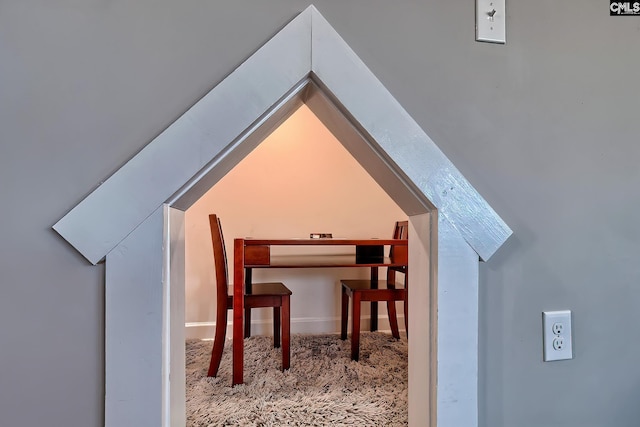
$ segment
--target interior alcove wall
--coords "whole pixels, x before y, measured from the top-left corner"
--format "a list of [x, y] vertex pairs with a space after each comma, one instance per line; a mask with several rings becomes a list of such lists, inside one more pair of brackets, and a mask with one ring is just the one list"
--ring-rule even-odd
[[[390, 238], [395, 221], [406, 220], [407, 216], [345, 149], [304, 104], [185, 212], [185, 281], [187, 338], [212, 338], [215, 324], [215, 285], [208, 215], [215, 212], [221, 219], [226, 243], [229, 266], [233, 266], [233, 238], [240, 236], [280, 236], [303, 237], [314, 231], [321, 230], [332, 232], [334, 236], [353, 238], [371, 237]], [[258, 269], [253, 272], [255, 282], [283, 281], [294, 291], [292, 302], [292, 333], [334, 333], [339, 331], [339, 279], [344, 278], [365, 278], [367, 269]], [[254, 333], [270, 334], [271, 311], [255, 309], [252, 318]], [[381, 330], [388, 330], [386, 308], [379, 311]], [[322, 250], [343, 251], [345, 249], [328, 247]], [[365, 303], [362, 313], [368, 317], [368, 308]], [[397, 315], [404, 316], [401, 304]], [[273, 248], [282, 252], [292, 248]], [[367, 327], [369, 321], [365, 318], [363, 327]], [[302, 248], [294, 248], [298, 254]]]

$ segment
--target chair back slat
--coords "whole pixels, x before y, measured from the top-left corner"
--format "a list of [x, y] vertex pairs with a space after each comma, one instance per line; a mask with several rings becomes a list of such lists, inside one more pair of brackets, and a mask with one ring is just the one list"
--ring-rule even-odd
[[[393, 239], [397, 239], [408, 240], [408, 221], [399, 221], [395, 223], [393, 235]], [[393, 259], [394, 246], [392, 245], [389, 252], [389, 256]]]
[[405, 240], [408, 239], [408, 221], [397, 221], [395, 227], [394, 232], [393, 239], [401, 239]]
[[216, 280], [216, 296], [220, 302], [223, 298], [226, 300], [228, 293], [228, 282], [227, 259], [220, 219], [214, 214], [209, 215], [212, 242]]

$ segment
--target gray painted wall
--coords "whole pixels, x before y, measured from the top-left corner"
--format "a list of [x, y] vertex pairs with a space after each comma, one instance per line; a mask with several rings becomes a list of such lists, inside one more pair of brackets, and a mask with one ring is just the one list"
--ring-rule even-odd
[[[634, 214], [640, 206], [636, 193], [640, 179], [637, 117], [640, 106], [637, 79], [640, 74], [640, 17], [609, 17], [606, 2], [508, 0], [507, 46], [474, 42], [474, 2], [348, 1], [318, 0], [314, 5], [514, 231], [513, 235], [489, 262], [480, 266], [480, 425], [484, 427], [636, 427], [640, 421], [640, 370], [637, 363], [640, 344], [640, 264], [636, 261], [640, 240], [640, 228]], [[50, 228], [63, 215], [310, 3], [292, 0], [215, 2], [32, 0], [4, 0], [0, 5], [0, 182], [2, 254], [0, 261], [0, 426], [101, 426], [103, 413], [104, 268], [92, 266]], [[574, 361], [542, 363], [541, 310], [572, 309], [574, 314]]]

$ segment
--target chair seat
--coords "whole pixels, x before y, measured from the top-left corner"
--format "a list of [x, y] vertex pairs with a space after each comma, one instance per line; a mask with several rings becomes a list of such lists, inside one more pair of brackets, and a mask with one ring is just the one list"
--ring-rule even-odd
[[258, 283], [252, 284], [252, 295], [274, 295], [278, 296], [285, 295], [292, 295], [292, 291], [288, 288], [282, 283], [278, 282], [273, 282], [269, 283]]
[[[270, 283], [260, 283], [252, 284], [252, 294], [245, 294], [245, 311], [252, 308], [281, 307], [285, 297], [287, 298], [293, 293], [284, 284], [277, 282]], [[233, 306], [233, 296], [229, 296], [228, 301], [228, 307], [230, 310]], [[245, 327], [245, 338], [250, 337]]]
[[[371, 280], [358, 280], [355, 279], [351, 280], [341, 280], [341, 284], [345, 287], [353, 291], [356, 290], [365, 290], [371, 288]], [[380, 282], [383, 281], [378, 281], [378, 287], [379, 287], [385, 284]]]
[[[347, 331], [349, 300], [352, 299], [352, 316], [351, 359], [359, 361], [359, 346], [361, 302], [386, 302], [390, 326], [393, 337], [400, 339], [396, 313], [396, 301], [403, 301], [405, 314], [405, 330], [408, 331], [408, 302], [407, 298], [408, 272], [408, 266], [391, 266], [387, 268], [387, 280], [381, 280], [373, 281], [369, 279], [357, 279], [341, 280], [341, 339], [346, 341]], [[395, 224], [393, 239], [408, 239], [408, 221], [400, 221]], [[396, 273], [404, 274], [404, 286], [396, 282]], [[392, 260], [395, 247], [391, 246], [389, 255]]]
[[401, 301], [405, 300], [406, 290], [403, 288], [396, 287], [395, 282], [387, 286], [388, 281], [378, 281], [378, 288], [371, 288], [371, 280], [342, 280], [343, 290], [347, 295], [358, 295], [358, 301], [362, 302], [369, 301], [376, 301], [380, 302], [387, 301]]
[[[341, 280], [342, 285], [349, 289], [353, 291], [366, 290], [372, 289], [371, 286], [371, 280], [362, 279], [364, 280], [352, 279], [354, 280]], [[387, 289], [387, 281], [383, 280], [378, 281], [378, 289]], [[395, 284], [391, 284], [391, 287], [396, 288], [403, 289]]]
[[[280, 282], [272, 282], [268, 283], [256, 283], [252, 284], [252, 294], [245, 294], [245, 308], [276, 307], [281, 305], [281, 297], [292, 295], [292, 291]], [[227, 309], [233, 309], [233, 286], [229, 286], [229, 292], [227, 296]], [[246, 334], [244, 338], [248, 337]]]

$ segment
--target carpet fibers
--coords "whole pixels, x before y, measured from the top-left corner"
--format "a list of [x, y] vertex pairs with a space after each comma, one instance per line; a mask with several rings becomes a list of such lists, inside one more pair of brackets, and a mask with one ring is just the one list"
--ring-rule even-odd
[[273, 349], [271, 337], [258, 336], [245, 339], [245, 361], [244, 384], [231, 387], [231, 342], [227, 341], [217, 379], [206, 377], [212, 341], [188, 340], [186, 344], [186, 393], [187, 427], [216, 426], [407, 426], [407, 340], [394, 340], [388, 333], [361, 333], [360, 362], [350, 361], [350, 342], [340, 340], [338, 335], [291, 335], [291, 370], [280, 372], [281, 360], [280, 349]]

